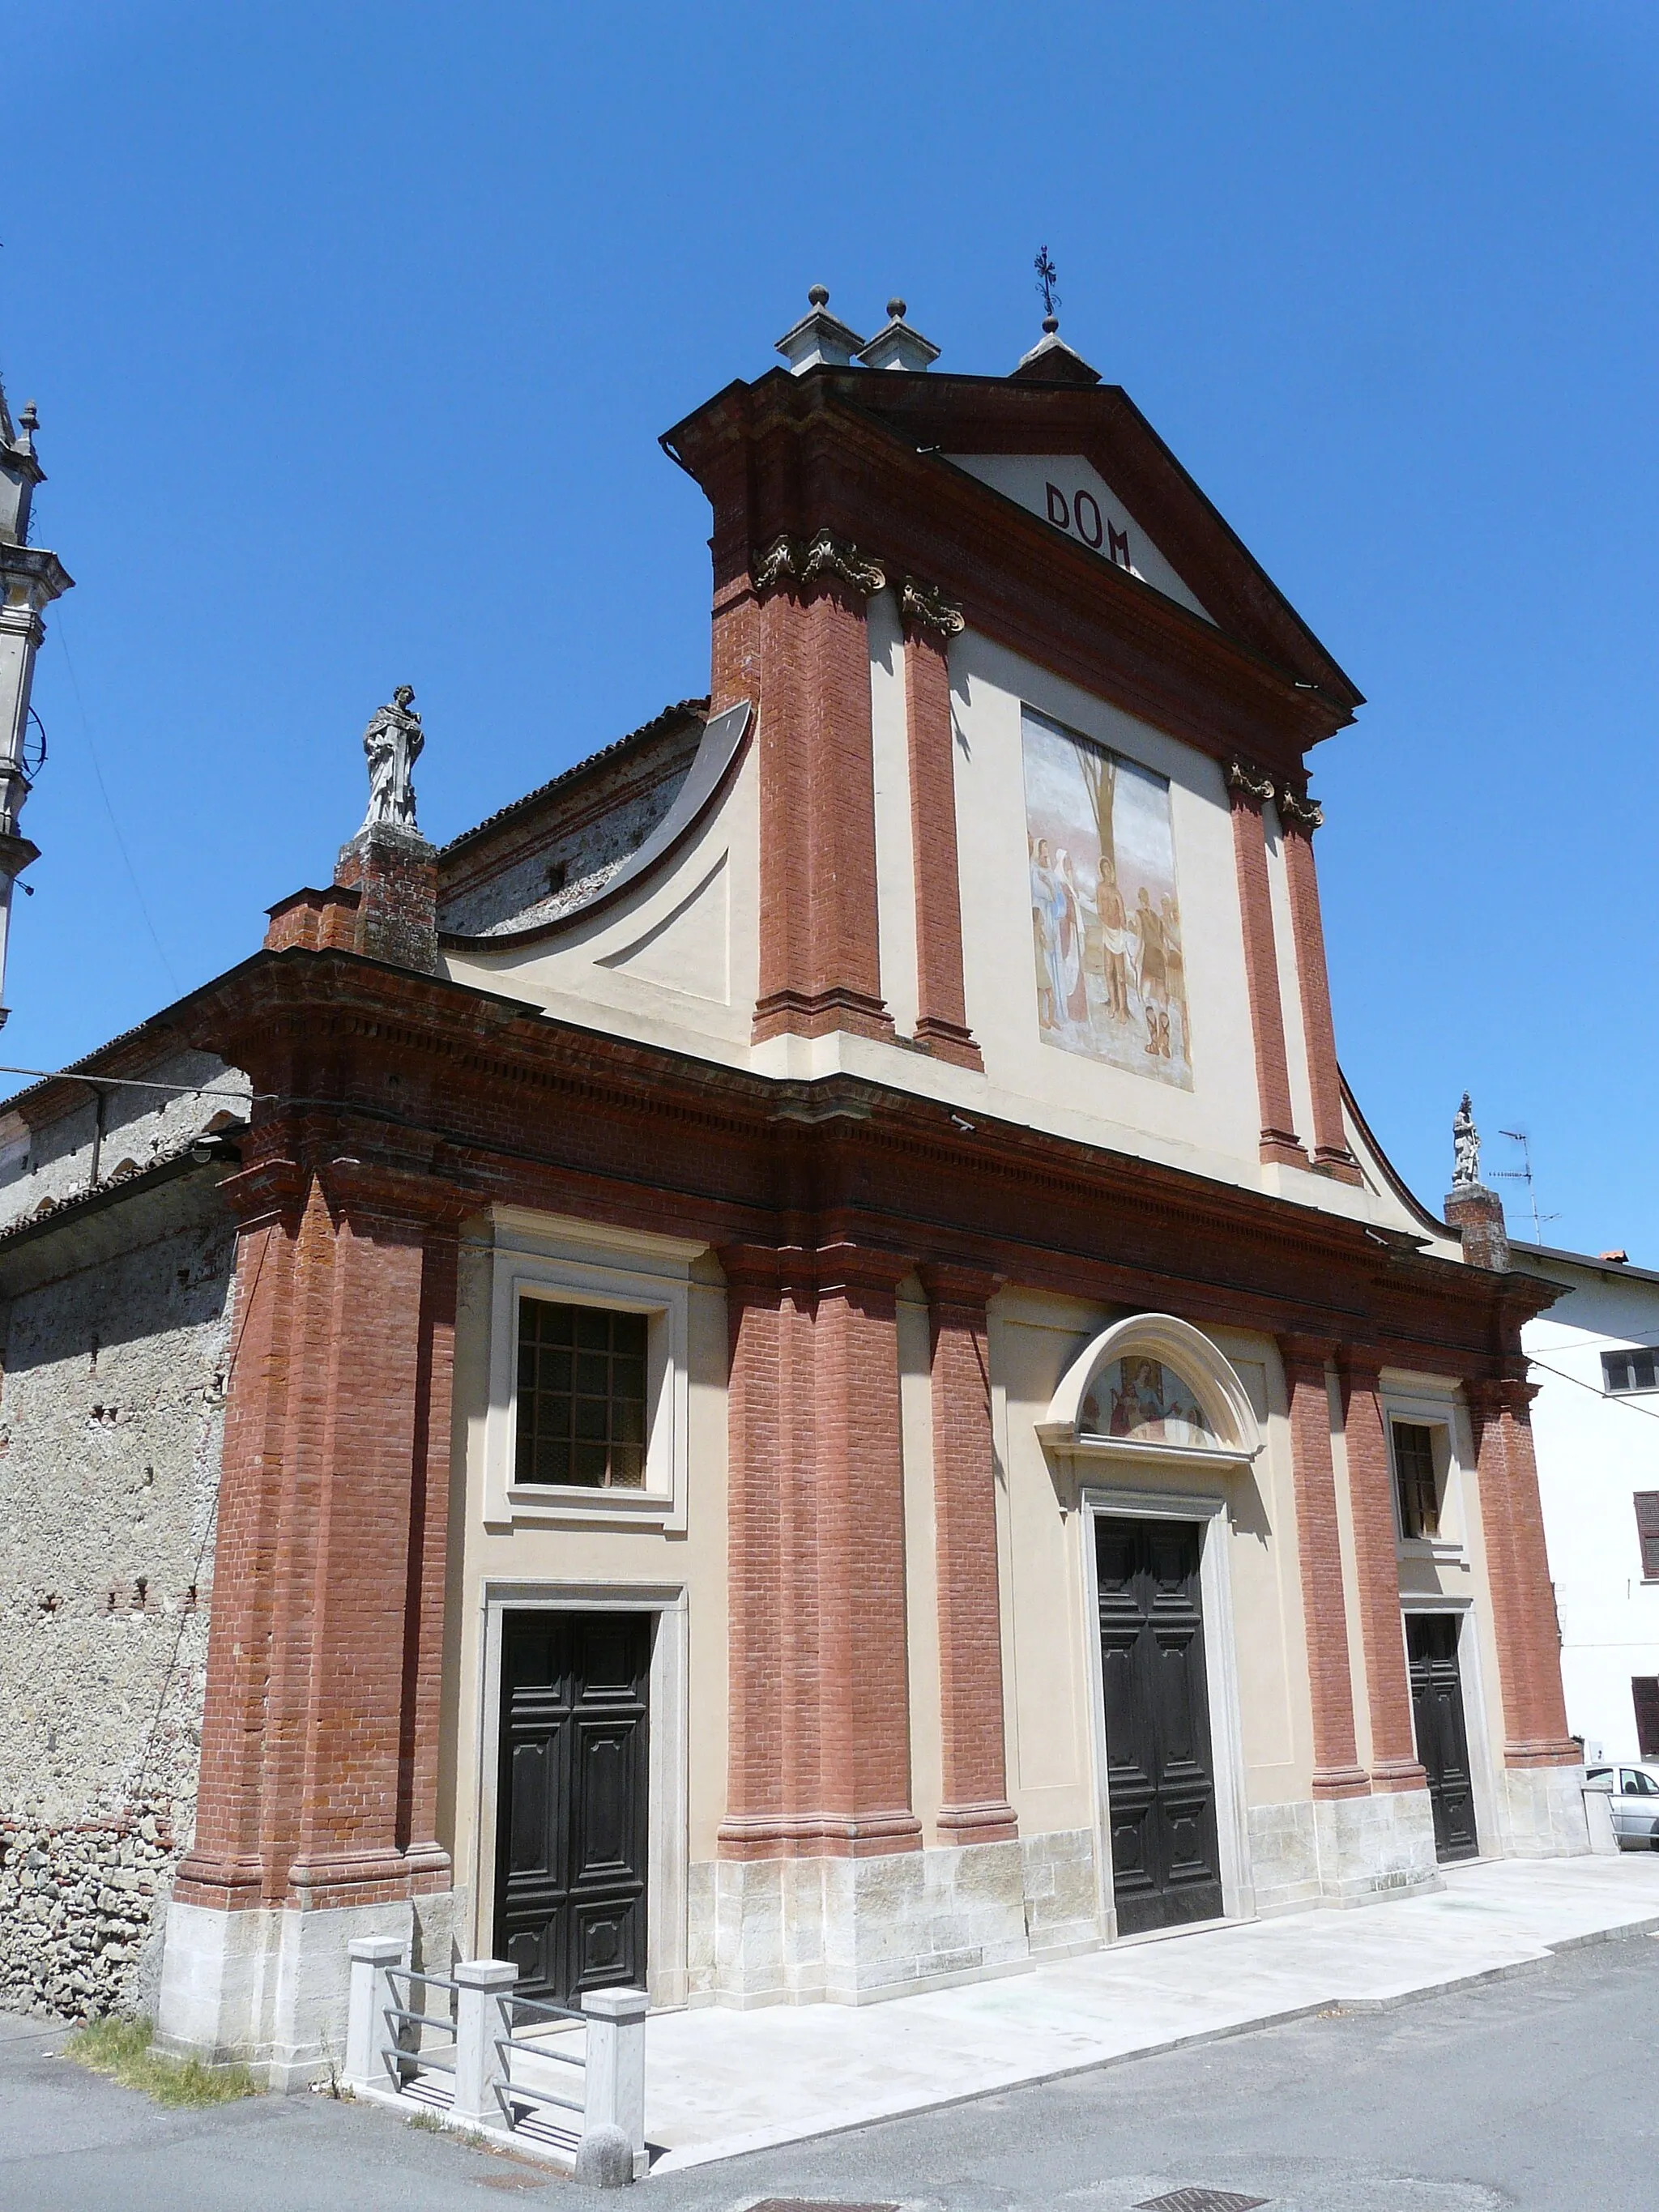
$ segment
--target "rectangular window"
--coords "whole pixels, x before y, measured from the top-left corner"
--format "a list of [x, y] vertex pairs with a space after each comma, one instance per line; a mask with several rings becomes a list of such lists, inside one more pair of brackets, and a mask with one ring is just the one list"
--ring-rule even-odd
[[1398, 1420], [1391, 1424], [1402, 1531], [1407, 1538], [1433, 1538], [1439, 1534], [1439, 1498], [1435, 1459], [1433, 1428], [1422, 1424]]
[[1634, 1493], [1633, 1501], [1642, 1559], [1642, 1572], [1644, 1578], [1659, 1578], [1659, 1492]]
[[515, 1481], [519, 1483], [602, 1488], [643, 1486], [646, 1450], [647, 1319], [646, 1316], [525, 1297], [520, 1302]]
[[1652, 1390], [1659, 1386], [1656, 1374], [1656, 1352], [1653, 1348], [1637, 1347], [1601, 1354], [1606, 1391], [1610, 1395]]
[[1644, 1758], [1659, 1757], [1659, 1678], [1632, 1678], [1632, 1687], [1639, 1752]]

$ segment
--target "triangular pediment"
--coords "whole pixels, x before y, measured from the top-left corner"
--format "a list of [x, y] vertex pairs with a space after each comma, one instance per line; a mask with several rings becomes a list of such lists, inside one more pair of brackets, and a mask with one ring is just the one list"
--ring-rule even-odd
[[948, 455], [956, 465], [1038, 516], [1061, 534], [1149, 584], [1208, 621], [1213, 617], [1091, 463], [1081, 455], [995, 453]]

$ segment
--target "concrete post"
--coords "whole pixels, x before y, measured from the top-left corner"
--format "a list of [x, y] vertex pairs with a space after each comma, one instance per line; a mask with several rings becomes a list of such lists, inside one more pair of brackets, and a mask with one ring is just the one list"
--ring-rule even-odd
[[644, 2133], [646, 1992], [634, 1989], [610, 1989], [585, 1993], [580, 2004], [586, 2021], [586, 2100], [582, 2143], [577, 2155], [575, 2179], [593, 2185], [617, 2185], [644, 2176], [648, 2169]]
[[397, 2002], [386, 1969], [409, 1966], [408, 1939], [396, 1936], [353, 1938], [349, 1946], [349, 2003], [344, 2080], [350, 2087], [383, 2087], [387, 2077], [379, 2052], [386, 2034], [385, 2008]]
[[459, 2124], [474, 2128], [502, 2126], [503, 2114], [497, 2090], [507, 2070], [497, 2042], [512, 2032], [505, 2002], [519, 1980], [519, 1967], [494, 1959], [463, 1962], [456, 1966], [456, 2075], [452, 2118]]

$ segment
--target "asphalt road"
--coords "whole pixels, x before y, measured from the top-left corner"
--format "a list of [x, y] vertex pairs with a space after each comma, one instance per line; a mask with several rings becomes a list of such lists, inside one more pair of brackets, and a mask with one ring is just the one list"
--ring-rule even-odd
[[1659, 2212], [1659, 1942], [1639, 1938], [1589, 1946], [1518, 1977], [1379, 2014], [1337, 2013], [783, 2149], [654, 2179], [628, 2197], [587, 2192], [533, 2166], [414, 2130], [384, 2112], [312, 2095], [168, 2113], [56, 2056], [61, 2036], [14, 2017], [0, 2020], [0, 2212], [456, 2212], [551, 2200], [574, 2212], [731, 2212], [770, 2196], [951, 2212], [1020, 2212], [1021, 2207], [1120, 2212], [1169, 2190], [1203, 2185], [1267, 2200], [1284, 2212]]

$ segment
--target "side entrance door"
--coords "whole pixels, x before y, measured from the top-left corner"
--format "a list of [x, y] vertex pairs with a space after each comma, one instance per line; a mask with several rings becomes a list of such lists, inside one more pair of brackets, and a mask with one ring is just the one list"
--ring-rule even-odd
[[1223, 1911], [1200, 1585], [1200, 1528], [1190, 1522], [1136, 1520], [1098, 1516], [1096, 1537], [1109, 1800], [1115, 1904], [1120, 1936], [1219, 1917]]
[[649, 1614], [538, 1611], [506, 1614], [502, 1640], [494, 1955], [520, 1966], [522, 1992], [562, 2004], [605, 1985], [646, 1986]]
[[1456, 1615], [1407, 1613], [1405, 1620], [1417, 1753], [1428, 1776], [1437, 1858], [1443, 1863], [1479, 1856], [1479, 1848], [1458, 1656], [1458, 1619]]

